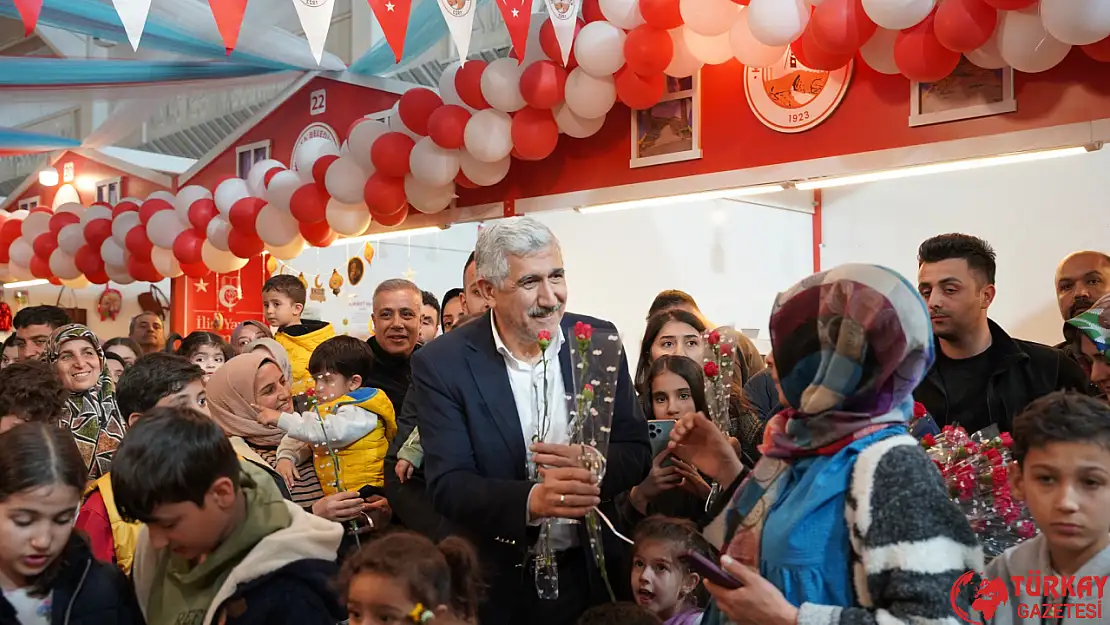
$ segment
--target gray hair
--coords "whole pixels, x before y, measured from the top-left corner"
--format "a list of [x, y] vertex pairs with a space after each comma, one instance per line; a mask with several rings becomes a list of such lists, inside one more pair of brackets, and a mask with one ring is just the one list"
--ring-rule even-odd
[[416, 284], [409, 280], [400, 278], [388, 279], [380, 283], [374, 290], [373, 297], [375, 298], [381, 293], [405, 290], [410, 290], [416, 294], [418, 298], [423, 298], [423, 292]]
[[479, 233], [476, 246], [477, 273], [479, 277], [495, 285], [500, 285], [509, 277], [509, 263], [508, 256], [531, 256], [552, 245], [558, 246], [558, 240], [548, 227], [533, 218], [526, 216], [498, 221]]

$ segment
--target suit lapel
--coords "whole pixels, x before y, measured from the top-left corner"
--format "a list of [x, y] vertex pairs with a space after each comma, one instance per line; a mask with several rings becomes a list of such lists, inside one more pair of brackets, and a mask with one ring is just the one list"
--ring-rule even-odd
[[491, 317], [488, 313], [482, 320], [474, 323], [476, 333], [471, 338], [467, 357], [467, 361], [478, 390], [490, 411], [493, 422], [522, 472], [527, 460], [527, 455], [520, 421], [512, 389], [510, 385], [504, 359], [497, 351], [493, 341]]

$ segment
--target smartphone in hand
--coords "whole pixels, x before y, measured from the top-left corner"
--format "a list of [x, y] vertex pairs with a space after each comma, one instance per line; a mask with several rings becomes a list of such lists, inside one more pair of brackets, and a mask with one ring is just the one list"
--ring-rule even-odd
[[678, 557], [689, 569], [700, 575], [705, 579], [717, 585], [731, 590], [740, 588], [742, 584], [728, 573], [719, 567], [719, 565], [700, 553], [690, 550]]

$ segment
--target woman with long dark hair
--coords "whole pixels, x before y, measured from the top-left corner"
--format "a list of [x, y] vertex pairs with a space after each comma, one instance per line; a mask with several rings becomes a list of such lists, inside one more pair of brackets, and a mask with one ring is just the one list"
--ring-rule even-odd
[[676, 308], [657, 313], [648, 319], [640, 350], [634, 382], [637, 390], [642, 396], [645, 392], [644, 385], [653, 362], [664, 355], [686, 356], [695, 362], [701, 364], [705, 356], [705, 339], [706, 327], [700, 319], [691, 313]]

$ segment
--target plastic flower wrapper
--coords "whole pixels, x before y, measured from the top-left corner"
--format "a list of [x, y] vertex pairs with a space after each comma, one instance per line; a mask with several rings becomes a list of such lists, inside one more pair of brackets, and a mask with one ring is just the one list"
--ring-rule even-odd
[[1008, 478], [1008, 468], [1013, 460], [1010, 450], [1012, 440], [1007, 432], [999, 434], [996, 425], [969, 436], [962, 427], [945, 426], [938, 435], [927, 434], [922, 439], [922, 444], [939, 469], [948, 488], [950, 497], [962, 510], [976, 533], [987, 557], [997, 556], [1010, 547], [1036, 534], [1036, 527], [1024, 505], [1014, 500]]
[[730, 417], [729, 407], [731, 392], [731, 386], [736, 348], [735, 333], [721, 327], [705, 334], [706, 355], [703, 365], [706, 383], [706, 398], [710, 414], [709, 418], [723, 432], [730, 437], [736, 435], [737, 428]]
[[[327, 436], [327, 431], [324, 423], [325, 417], [316, 394], [315, 388], [310, 388], [296, 397], [298, 403], [304, 407], [304, 412], [310, 412], [314, 414], [317, 423], [323, 435], [324, 444], [316, 447], [323, 447], [329, 459], [324, 464], [325, 468], [332, 468], [331, 475], [327, 475], [328, 471], [325, 471], [325, 475], [318, 475], [322, 479], [332, 478], [330, 483], [337, 493], [346, 491], [341, 474], [341, 466], [337, 451]], [[356, 543], [361, 544], [358, 538], [360, 529], [358, 521], [353, 520], [347, 523], [347, 529], [356, 537]], [[316, 382], [323, 381], [319, 377]], [[356, 488], [362, 485], [352, 485]]]

